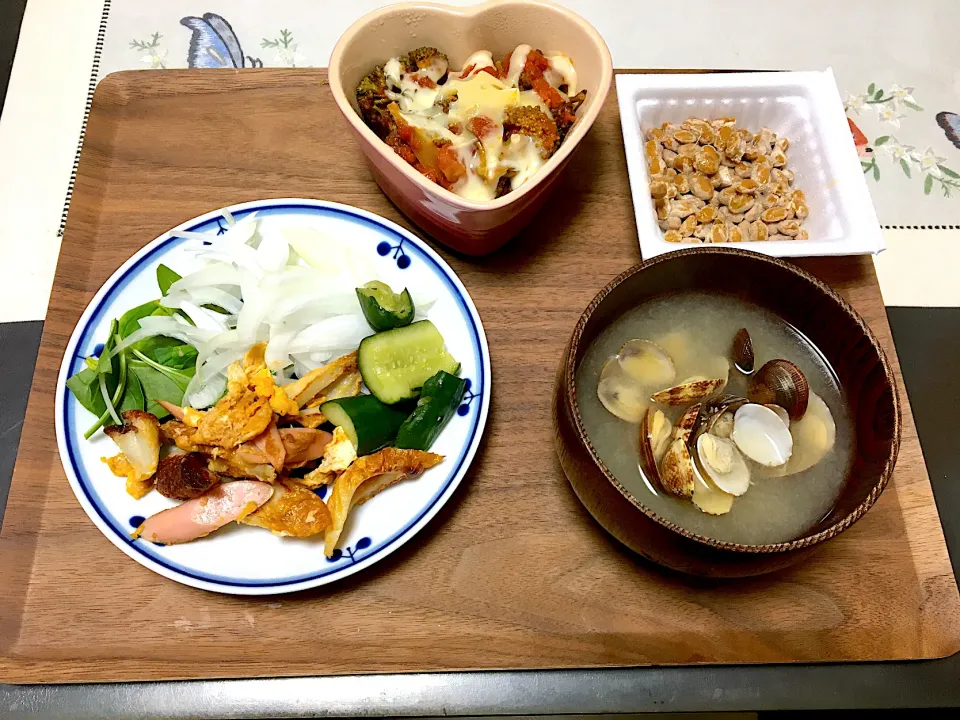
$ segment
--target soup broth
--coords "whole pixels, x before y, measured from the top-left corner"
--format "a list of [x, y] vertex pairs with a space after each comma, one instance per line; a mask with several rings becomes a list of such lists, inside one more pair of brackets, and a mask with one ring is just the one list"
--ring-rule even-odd
[[[819, 522], [833, 508], [853, 459], [853, 436], [850, 417], [835, 375], [823, 357], [803, 335], [768, 310], [726, 296], [703, 293], [679, 293], [651, 300], [620, 317], [589, 346], [577, 373], [577, 397], [583, 425], [601, 461], [629, 492], [658, 515], [692, 532], [721, 541], [745, 544], [764, 544], [791, 541]], [[651, 340], [665, 350], [675, 365], [677, 382], [692, 376], [713, 377], [730, 357], [732, 341], [740, 327], [749, 329], [755, 356], [755, 369], [772, 359], [788, 359], [805, 374], [811, 393], [823, 399], [834, 420], [837, 435], [833, 446], [813, 467], [791, 474], [747, 460], [751, 478], [749, 490], [735, 499], [730, 512], [722, 515], [705, 514], [690, 501], [668, 494], [642, 471], [638, 459], [639, 425], [616, 417], [600, 402], [597, 391], [602, 369], [629, 339]], [[725, 394], [746, 396], [749, 379], [730, 360]], [[684, 409], [658, 406], [674, 424]]]

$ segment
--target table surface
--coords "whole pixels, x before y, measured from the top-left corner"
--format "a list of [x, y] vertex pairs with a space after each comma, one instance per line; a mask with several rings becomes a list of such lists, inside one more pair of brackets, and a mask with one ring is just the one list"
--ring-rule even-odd
[[[823, 707], [844, 708], [949, 707], [960, 705], [960, 654], [940, 661], [818, 665], [739, 666], [433, 674], [170, 683], [25, 687], [0, 685], [0, 716], [11, 718], [43, 716], [49, 718], [140, 717], [302, 717], [315, 715], [404, 714], [430, 715], [588, 713], [616, 713], [645, 711], [798, 710]], [[960, 356], [960, 308], [888, 308], [888, 313], [955, 571], [960, 562], [960, 474], [955, 467], [952, 434], [958, 426], [955, 409], [960, 396], [960, 376], [956, 375], [953, 359]], [[0, 324], [0, 519], [6, 496], [42, 326], [40, 322]], [[5, 75], [23, 1], [15, 0], [0, 10], [0, 89], [6, 85]]]

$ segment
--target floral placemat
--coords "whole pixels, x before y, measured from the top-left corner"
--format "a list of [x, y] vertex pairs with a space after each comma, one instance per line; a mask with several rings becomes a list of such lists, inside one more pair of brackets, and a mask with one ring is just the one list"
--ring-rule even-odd
[[[959, 150], [960, 72], [955, 68], [956, 29], [960, 24], [960, 3], [937, 0], [806, 0], [803, 4], [763, 3], [759, 0], [695, 0], [670, 31], [637, 33], [648, 23], [650, 4], [620, 0], [556, 0], [585, 16], [608, 42], [616, 67], [671, 67], [779, 70], [834, 68], [861, 153], [861, 163], [883, 226], [934, 229], [896, 238], [907, 245], [890, 269], [923, 259], [940, 227], [960, 228]], [[136, 68], [325, 66], [335, 42], [350, 23], [387, 0], [274, 0], [165, 0], [161, 4], [130, 0], [108, 0], [65, 3], [60, 0], [31, 0], [23, 25], [0, 134], [0, 154], [15, 171], [0, 175], [0, 208], [4, 215], [0, 243], [18, 243], [0, 268], [0, 321], [42, 319], [56, 263], [63, 213], [82, 132], [85, 104], [97, 80], [110, 72]], [[761, 16], [764, 31], [752, 42], [728, 42], [716, 31], [732, 18], [756, 23]], [[930, 283], [921, 283], [911, 292], [916, 304], [926, 304]], [[442, 0], [455, 5], [471, 4], [476, 0]], [[889, 236], [887, 256], [898, 249]]]
[[[608, 41], [616, 67], [658, 67], [669, 57], [675, 66], [755, 69], [801, 69], [833, 67], [843, 96], [852, 134], [882, 225], [919, 227], [960, 226], [960, 76], [936, 54], [939, 46], [955, 49], [955, 28], [960, 25], [960, 3], [915, 0], [905, 11], [902, 2], [871, 2], [871, 14], [862, 14], [864, 3], [853, 0], [839, 4], [823, 0], [810, 0], [799, 14], [797, 6], [777, 6], [764, 9], [770, 26], [781, 28], [775, 54], [764, 44], [707, 44], [679, 57], [671, 51], [670, 34], [645, 36], [645, 43], [637, 43], [623, 16], [636, 13], [638, 22], [643, 18], [643, 3], [625, 5], [611, 0], [569, 0], [563, 2], [593, 22]], [[342, 31], [361, 14], [383, 4], [377, 0], [355, 0], [351, 3], [291, 1], [266, 4], [252, 0], [236, 0], [230, 4], [197, 0], [169, 0], [163, 3], [142, 3], [122, 0], [113, 2], [100, 70], [101, 76], [114, 70], [137, 68], [291, 67], [326, 66], [332, 46]], [[935, 8], [940, 32], [924, 36], [924, 48], [905, 53], [900, 43], [878, 43], [875, 37], [907, 33], [906, 22], [921, 29], [931, 21], [921, 7]], [[820, 41], [795, 42], [790, 33], [803, 34], [809, 15], [831, 19], [816, 26]], [[705, 2], [701, 31], [707, 31], [711, 14], [721, 12], [721, 7]], [[745, 10], [757, 4], [746, 0], [729, 0], [730, 11]], [[844, 26], [860, 28], [855, 35], [842, 35]], [[452, 4], [471, 5], [471, 0], [452, 0]]]
[[[906, 177], [921, 185], [924, 195], [930, 195], [935, 189], [948, 199], [960, 194], [960, 174], [946, 163], [960, 165], [960, 156], [950, 159], [941, 155], [929, 144], [923, 149], [903, 141], [899, 137], [921, 138], [933, 129], [921, 126], [921, 132], [906, 133], [909, 128], [901, 123], [913, 118], [915, 113], [926, 113], [914, 97], [914, 87], [903, 87], [894, 82], [886, 91], [871, 82], [862, 94], [849, 94], [844, 106], [863, 170], [868, 179], [878, 183], [885, 172], [897, 172], [897, 165]], [[960, 114], [941, 110], [934, 118], [945, 136], [956, 148], [960, 149]], [[861, 124], [872, 130], [873, 141], [859, 128]]]

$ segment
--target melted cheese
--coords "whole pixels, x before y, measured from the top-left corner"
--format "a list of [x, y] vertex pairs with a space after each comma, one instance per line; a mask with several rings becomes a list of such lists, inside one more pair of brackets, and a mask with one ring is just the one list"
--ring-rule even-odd
[[486, 67], [495, 66], [491, 51], [481, 50], [470, 55], [464, 63], [462, 68], [470, 68], [470, 73], [460, 76], [464, 78], [472, 77], [478, 73], [482, 68]]
[[519, 101], [519, 89], [506, 86], [501, 80], [487, 73], [480, 73], [463, 80], [451, 80], [445, 85], [450, 86], [450, 92], [457, 92], [457, 100], [450, 105], [449, 116], [456, 121], [465, 122], [471, 117], [482, 114], [501, 124], [506, 108], [517, 105]]
[[449, 141], [455, 145], [464, 144], [471, 144], [473, 140], [472, 135], [468, 138], [463, 135], [457, 135], [449, 130], [448, 124], [446, 116], [440, 114], [432, 116], [428, 116], [422, 113], [401, 111], [402, 118], [412, 126], [425, 130], [430, 134]]
[[545, 79], [555, 88], [565, 84], [567, 85], [566, 95], [570, 96], [575, 95], [577, 91], [577, 74], [572, 59], [562, 53], [547, 53], [545, 56], [550, 67], [544, 74]]
[[399, 87], [402, 73], [402, 69], [398, 58], [391, 58], [384, 66], [384, 73], [387, 83], [387, 87]]
[[[516, 133], [507, 142], [503, 142], [503, 124], [507, 109], [517, 106], [537, 107], [551, 117], [551, 111], [535, 91], [519, 91], [518, 82], [532, 48], [528, 45], [520, 45], [511, 53], [503, 80], [480, 70], [495, 65], [490, 51], [478, 51], [466, 59], [464, 67], [474, 66], [468, 74], [449, 73], [445, 83], [434, 88], [423, 88], [417, 81], [417, 74], [435, 79], [447, 68], [427, 68], [417, 73], [404, 73], [398, 58], [393, 58], [384, 65], [389, 97], [397, 102], [402, 116], [410, 125], [424, 131], [429, 137], [448, 142], [467, 172], [451, 189], [458, 195], [468, 200], [484, 202], [495, 199], [498, 182], [506, 173], [509, 177], [511, 189], [516, 190], [540, 170], [545, 163], [538, 141], [528, 136]], [[547, 55], [550, 66], [544, 77], [555, 87], [565, 83], [571, 95], [576, 91], [576, 73], [569, 58], [559, 53]], [[495, 125], [491, 131], [478, 138], [471, 130], [471, 120], [481, 116]], [[450, 103], [444, 113], [441, 103]]]
[[495, 199], [496, 193], [496, 184], [487, 183], [477, 172], [468, 172], [453, 188], [456, 194], [468, 200], [483, 202]]
[[449, 116], [453, 121], [461, 123], [464, 128], [468, 128], [470, 119], [481, 116], [492, 121], [496, 126], [494, 130], [478, 139], [484, 150], [476, 164], [476, 171], [488, 182], [493, 184], [495, 194], [495, 185], [503, 171], [499, 169], [499, 160], [503, 146], [502, 129], [506, 109], [519, 103], [519, 90], [508, 87], [500, 80], [487, 73], [480, 73], [465, 80], [450, 81], [457, 94], [457, 100], [450, 105]]
[[[391, 99], [397, 101], [401, 111], [407, 113], [427, 110], [433, 107], [441, 95], [441, 90], [437, 87], [432, 88], [424, 87], [417, 83], [413, 74], [409, 73], [404, 74], [398, 58], [391, 58], [384, 66], [384, 73], [387, 85], [387, 96]], [[393, 87], [400, 87], [400, 92], [398, 93], [389, 89]], [[432, 76], [429, 69], [424, 74], [428, 77]]]
[[520, 44], [513, 52], [510, 57], [505, 83], [509, 86], [517, 86], [521, 74], [526, 63], [528, 54], [532, 49], [530, 45]]
[[505, 145], [503, 154], [501, 158], [501, 164], [506, 168], [516, 172], [511, 179], [511, 189], [515, 190], [536, 173], [545, 163], [538, 144], [529, 136], [515, 134], [511, 136], [509, 141]]

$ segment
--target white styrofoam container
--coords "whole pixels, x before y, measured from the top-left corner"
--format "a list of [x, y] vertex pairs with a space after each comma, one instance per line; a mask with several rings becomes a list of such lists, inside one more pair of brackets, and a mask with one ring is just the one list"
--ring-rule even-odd
[[738, 126], [757, 132], [763, 125], [789, 140], [788, 167], [795, 171], [795, 187], [804, 191], [811, 212], [803, 225], [809, 232], [809, 240], [788, 241], [724, 243], [778, 257], [875, 254], [886, 247], [854, 146], [832, 69], [821, 72], [774, 72], [683, 74], [619, 74], [616, 79], [623, 136], [642, 258], [646, 259], [671, 251], [696, 246], [692, 243], [667, 243], [658, 225], [649, 190], [650, 179], [643, 149], [645, 131], [667, 122], [679, 123], [691, 117], [710, 119], [725, 116], [737, 117]]

